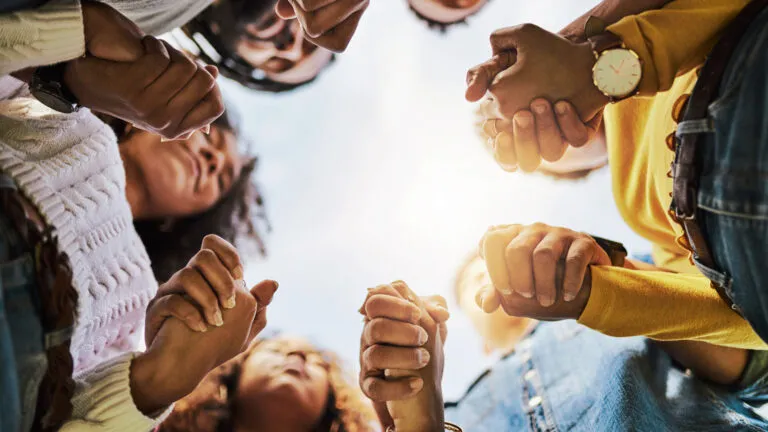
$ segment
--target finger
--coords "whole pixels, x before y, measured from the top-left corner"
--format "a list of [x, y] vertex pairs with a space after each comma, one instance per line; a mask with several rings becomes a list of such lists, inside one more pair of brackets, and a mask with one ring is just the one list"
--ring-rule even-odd
[[578, 115], [576, 111], [569, 102], [564, 101], [560, 101], [555, 104], [555, 108], [557, 115], [557, 121], [561, 132], [566, 141], [571, 145], [575, 147], [579, 147], [584, 145], [589, 142], [590, 138], [589, 130]]
[[[179, 113], [175, 120], [169, 133], [177, 137], [188, 132], [193, 132], [211, 123], [220, 115], [219, 110], [223, 111], [223, 101], [215, 98], [218, 87], [215, 78], [202, 67], [198, 67], [194, 76], [168, 103], [167, 110], [172, 113]], [[202, 109], [206, 115], [195, 118], [196, 122], [190, 122], [190, 115], [198, 109]]]
[[330, 31], [345, 21], [353, 14], [367, 7], [369, 0], [337, 0], [306, 14], [299, 14], [298, 18], [305, 33], [310, 37], [317, 38]]
[[581, 289], [588, 265], [592, 259], [597, 246], [595, 242], [590, 239], [580, 238], [573, 241], [566, 253], [565, 264], [565, 273], [563, 285], [564, 295], [564, 301], [570, 301], [574, 300]]
[[177, 128], [178, 131], [193, 131], [198, 129], [205, 125], [213, 123], [217, 118], [223, 114], [225, 108], [219, 87], [214, 82], [204, 98], [185, 115]]
[[180, 51], [172, 47], [167, 42], [163, 41], [169, 56], [170, 62], [168, 66], [162, 74], [151, 85], [146, 88], [144, 92], [150, 95], [158, 101], [160, 106], [164, 107], [170, 104], [174, 97], [182, 91], [195, 76], [200, 66]]
[[429, 314], [436, 323], [441, 323], [447, 321], [450, 317], [450, 313], [449, 313], [446, 300], [442, 296], [436, 295], [431, 296], [421, 297], [422, 301], [425, 305], [427, 313]]
[[365, 378], [361, 382], [361, 388], [365, 395], [374, 401], [380, 402], [401, 400], [410, 398], [417, 394], [423, 387], [423, 379], [415, 377], [404, 378], [393, 380], [370, 376]]
[[378, 344], [383, 344], [404, 347], [419, 347], [425, 344], [428, 339], [428, 333], [420, 326], [404, 322], [380, 318], [373, 318], [365, 326], [363, 332], [363, 339], [366, 346]]
[[557, 297], [557, 272], [558, 264], [567, 246], [568, 239], [560, 235], [556, 232], [550, 232], [539, 243], [533, 251], [534, 283], [535, 290], [539, 303], [544, 307], [548, 307], [554, 304]]
[[256, 312], [256, 313], [248, 336], [246, 340], [245, 347], [249, 346], [252, 341], [266, 328], [267, 322], [267, 308], [265, 307], [261, 308]]
[[210, 65], [206, 64], [204, 67], [214, 78], [214, 79], [218, 78], [219, 74], [219, 69], [214, 65]]
[[400, 280], [394, 281], [391, 285], [401, 296], [401, 297], [411, 302], [420, 307], [422, 305], [419, 297], [415, 295], [415, 294], [404, 281]]
[[166, 45], [160, 40], [152, 36], [145, 36], [142, 40], [144, 48], [145, 54], [135, 65], [135, 76], [140, 77], [137, 84], [144, 90], [150, 86], [158, 79], [162, 77], [167, 69], [172, 65], [171, 56]]
[[491, 118], [484, 121], [482, 128], [484, 133], [489, 137], [494, 138], [500, 133], [500, 129], [496, 123], [500, 120], [495, 118]]
[[509, 273], [505, 254], [506, 248], [510, 241], [516, 237], [520, 231], [521, 227], [514, 225], [504, 229], [496, 229], [488, 231], [481, 240], [480, 254], [484, 257], [485, 263], [494, 288], [499, 291], [502, 295], [508, 295], [512, 294], [512, 289], [509, 282]]
[[278, 282], [274, 280], [263, 280], [251, 288], [250, 292], [257, 302], [257, 309], [261, 310], [270, 305], [279, 286]]
[[376, 369], [380, 370], [389, 369], [399, 369], [416, 370], [421, 369], [429, 363], [430, 357], [429, 352], [423, 348], [400, 347], [383, 345], [372, 345], [365, 349], [362, 355], [363, 362], [366, 366], [366, 369]]
[[[307, 40], [316, 45], [337, 53], [343, 52], [347, 47], [361, 20], [364, 9], [354, 13], [343, 22], [329, 31], [317, 38], [306, 36]], [[367, 6], [368, 0], [366, 0], [365, 8]]]
[[275, 12], [280, 18], [284, 20], [288, 20], [292, 19], [296, 17], [296, 12], [291, 4], [288, 0], [279, 0], [275, 6]]
[[200, 272], [195, 267], [185, 267], [178, 275], [179, 286], [173, 291], [180, 294], [185, 294], [192, 298], [197, 305], [202, 308], [209, 324], [219, 327], [223, 325], [223, 318], [218, 299], [208, 282]]
[[508, 245], [505, 252], [508, 270], [509, 268], [510, 286], [513, 291], [526, 298], [532, 298], [536, 293], [534, 284], [533, 269], [533, 252], [545, 235], [537, 231], [532, 232], [525, 232], [511, 240]]
[[543, 160], [554, 162], [560, 159], [566, 150], [566, 146], [556, 120], [552, 105], [545, 99], [537, 99], [532, 102], [531, 106], [534, 116], [540, 153]]
[[367, 290], [367, 293], [362, 305], [357, 311], [363, 315], [367, 315], [365, 310], [367, 301], [373, 296], [378, 294], [385, 295], [402, 298], [402, 296], [392, 286], [388, 284], [384, 284]]
[[205, 278], [218, 297], [220, 304], [226, 309], [233, 309], [236, 305], [235, 296], [237, 288], [243, 283], [236, 282], [225, 265], [222, 262], [216, 253], [210, 249], [202, 249], [191, 259], [188, 265], [198, 270]]
[[228, 241], [216, 235], [210, 234], [204, 237], [202, 242], [201, 249], [208, 249], [214, 252], [219, 259], [230, 272], [231, 276], [235, 279], [243, 279], [244, 275], [244, 268], [237, 249]]
[[147, 314], [147, 340], [149, 345], [166, 319], [171, 317], [176, 318], [185, 323], [189, 329], [199, 332], [206, 332], [208, 328], [204, 318], [196, 306], [178, 294], [173, 294], [156, 298], [152, 303]]
[[513, 123], [515, 150], [517, 159], [517, 163], [521, 170], [525, 172], [532, 172], [536, 170], [541, 162], [539, 146], [537, 141], [535, 125], [533, 115], [528, 111], [522, 111], [515, 114]]
[[517, 169], [517, 155], [513, 135], [506, 131], [503, 131], [496, 136], [494, 144], [494, 158], [501, 168], [508, 172], [515, 172]]
[[340, 0], [293, 0], [295, 4], [299, 6], [303, 10], [309, 12], [318, 10], [339, 1]]
[[504, 51], [517, 50], [523, 40], [529, 40], [536, 37], [536, 35], [546, 31], [535, 25], [531, 24], [523, 24], [513, 27], [500, 29], [492, 33], [490, 37], [490, 42], [494, 55]]
[[480, 108], [480, 112], [482, 116], [489, 119], [492, 118], [501, 118], [501, 114], [498, 110], [498, 105], [494, 99], [490, 97], [485, 97], [481, 103]]
[[513, 65], [517, 59], [516, 53], [511, 51], [498, 52], [490, 59], [470, 69], [467, 73], [466, 79], [467, 87], [465, 95], [466, 100], [470, 102], [475, 102], [484, 97], [494, 79], [499, 73]]
[[385, 318], [409, 323], [418, 324], [421, 316], [421, 312], [420, 308], [411, 302], [401, 298], [388, 295], [381, 295], [377, 294], [370, 297], [365, 304], [365, 309], [366, 315], [369, 319], [380, 318]]
[[485, 286], [479, 290], [475, 298], [476, 304], [486, 313], [492, 313], [496, 311], [501, 304], [500, 294], [491, 286]]

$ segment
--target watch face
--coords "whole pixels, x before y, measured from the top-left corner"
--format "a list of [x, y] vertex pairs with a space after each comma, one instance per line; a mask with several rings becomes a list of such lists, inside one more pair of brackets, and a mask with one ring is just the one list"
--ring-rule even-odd
[[639, 59], [635, 53], [627, 49], [611, 49], [603, 52], [599, 57], [594, 67], [593, 72], [594, 82], [598, 89], [608, 96], [618, 98], [629, 96], [636, 90], [641, 80], [642, 74], [642, 67]]

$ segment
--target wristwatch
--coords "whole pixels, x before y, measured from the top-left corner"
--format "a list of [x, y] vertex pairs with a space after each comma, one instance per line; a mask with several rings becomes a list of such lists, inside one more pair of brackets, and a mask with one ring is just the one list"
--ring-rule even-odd
[[30, 84], [30, 90], [33, 96], [46, 106], [56, 111], [69, 114], [77, 111], [80, 106], [77, 98], [69, 89], [64, 82], [64, 72], [66, 65], [65, 63], [60, 63], [49, 66], [38, 67], [33, 74]]
[[585, 35], [592, 48], [596, 60], [593, 70], [593, 82], [596, 87], [614, 103], [632, 96], [637, 93], [642, 77], [642, 62], [634, 51], [626, 47], [618, 36], [606, 30], [605, 22], [596, 17], [590, 17], [585, 25]]
[[628, 253], [622, 243], [591, 235], [592, 237], [597, 243], [608, 255], [611, 261], [611, 265], [617, 267], [623, 267]]

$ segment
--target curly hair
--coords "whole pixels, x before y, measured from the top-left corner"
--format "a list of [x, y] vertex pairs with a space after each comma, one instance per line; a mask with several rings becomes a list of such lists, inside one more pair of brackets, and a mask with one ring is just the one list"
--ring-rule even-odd
[[[204, 237], [209, 234], [215, 234], [236, 245], [239, 249], [250, 250], [254, 249], [262, 256], [266, 256], [266, 250], [259, 226], [264, 226], [264, 231], [269, 231], [270, 227], [264, 208], [263, 196], [251, 177], [257, 166], [257, 158], [251, 157], [243, 166], [240, 177], [236, 180], [229, 191], [211, 208], [199, 214], [175, 220], [170, 224], [162, 220], [150, 220], [134, 221], [134, 226], [147, 251], [155, 278], [160, 282], [168, 280], [175, 272], [184, 267], [199, 249]], [[229, 105], [226, 112], [212, 124], [233, 134], [238, 140], [242, 140], [236, 115]], [[125, 133], [125, 123], [119, 119], [100, 117], [111, 126], [119, 138]]]
[[447, 23], [434, 20], [424, 15], [416, 9], [409, 3], [409, 8], [414, 15], [420, 20], [425, 23], [430, 30], [435, 30], [444, 35], [450, 28], [455, 27], [459, 25], [468, 25], [468, 18], [475, 15], [480, 12], [482, 8], [468, 16], [460, 20], [453, 22]]
[[[212, 371], [195, 391], [197, 397], [188, 397], [178, 402], [173, 411], [156, 432], [230, 432], [234, 430], [234, 422], [237, 406], [235, 397], [243, 366], [252, 353], [259, 350], [267, 340], [280, 341], [281, 337], [254, 341], [247, 351]], [[334, 353], [317, 349], [316, 353], [322, 355], [327, 363], [330, 385], [329, 397], [322, 418], [313, 432], [370, 432], [375, 431], [376, 417], [372, 409], [354, 381], [344, 370], [341, 361]]]

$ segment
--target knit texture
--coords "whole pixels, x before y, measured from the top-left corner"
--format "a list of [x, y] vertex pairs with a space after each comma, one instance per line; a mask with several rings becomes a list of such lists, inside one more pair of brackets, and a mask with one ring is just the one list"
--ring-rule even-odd
[[[55, 230], [59, 249], [69, 257], [72, 266], [74, 286], [79, 296], [78, 315], [71, 347], [76, 373], [125, 352], [136, 350], [141, 344], [145, 311], [157, 288], [148, 257], [141, 240], [133, 228], [131, 211], [125, 196], [125, 175], [114, 135], [110, 128], [85, 109], [71, 115], [56, 113], [29, 96], [20, 96], [13, 99], [0, 101], [0, 169], [14, 178], [22, 191], [39, 209], [45, 219]], [[7, 77], [0, 79], [0, 87], [20, 85], [20, 81]]]
[[[29, 67], [53, 64], [77, 58], [85, 53], [83, 18], [79, 0], [52, 0], [40, 8], [7, 14], [0, 14], [0, 76]], [[185, 24], [201, 12], [210, 4], [212, 0], [105, 0], [101, 2], [109, 5], [138, 25], [146, 34], [159, 35]]]

